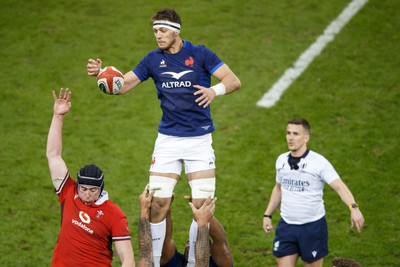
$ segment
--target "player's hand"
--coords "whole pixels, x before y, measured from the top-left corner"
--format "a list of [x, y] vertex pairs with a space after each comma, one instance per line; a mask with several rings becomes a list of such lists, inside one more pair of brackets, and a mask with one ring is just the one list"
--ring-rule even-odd
[[153, 196], [153, 191], [149, 191], [148, 186], [146, 186], [144, 190], [139, 197], [139, 200], [141, 208], [143, 211], [147, 211], [150, 209]]
[[266, 233], [268, 233], [272, 232], [274, 228], [273, 227], [272, 223], [271, 218], [267, 217], [264, 217], [263, 220], [263, 228]]
[[97, 58], [99, 59], [93, 60], [95, 59], [88, 59], [87, 68], [87, 72], [89, 76], [97, 76], [99, 73], [101, 69], [102, 63], [101, 59]]
[[200, 208], [197, 209], [192, 202], [189, 202], [190, 207], [192, 208], [192, 213], [193, 211], [194, 218], [197, 222], [199, 226], [206, 225], [207, 225], [213, 216], [215, 209], [215, 203], [217, 199], [218, 198], [212, 198], [209, 196]]
[[61, 88], [59, 93], [59, 97], [57, 97], [57, 95], [55, 91], [53, 89], [54, 106], [53, 111], [54, 115], [63, 115], [69, 112], [71, 108], [71, 101], [70, 103], [71, 96], [71, 92], [68, 88], [65, 90], [62, 88]]
[[207, 108], [205, 107], [209, 106], [216, 96], [216, 94], [214, 90], [210, 88], [208, 88], [198, 85], [193, 85], [194, 88], [198, 90], [193, 94], [195, 95], [199, 95], [199, 97], [194, 101], [199, 104], [198, 105], [204, 107], [202, 108]]
[[361, 232], [365, 221], [363, 216], [359, 208], [351, 209], [351, 226], [353, 229], [354, 225], [361, 234]]

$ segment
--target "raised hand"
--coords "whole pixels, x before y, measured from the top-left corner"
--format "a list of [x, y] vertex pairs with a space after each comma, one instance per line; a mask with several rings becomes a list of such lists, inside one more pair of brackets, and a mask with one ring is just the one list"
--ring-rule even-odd
[[147, 185], [146, 187], [142, 193], [139, 197], [139, 199], [140, 205], [142, 210], [144, 210], [148, 211], [150, 209], [153, 195], [153, 191], [151, 191], [147, 188], [149, 187]]
[[88, 59], [87, 68], [87, 74], [90, 76], [97, 76], [101, 69], [102, 63], [101, 59], [97, 58], [99, 59], [93, 60], [95, 59]]
[[65, 90], [62, 88], [61, 87], [58, 98], [56, 93], [53, 89], [54, 106], [53, 111], [54, 115], [63, 115], [69, 112], [71, 108], [71, 101], [70, 103], [71, 96], [71, 92], [68, 88]]
[[197, 209], [192, 202], [189, 202], [190, 207], [191, 206], [194, 217], [197, 222], [199, 226], [208, 224], [211, 219], [213, 216], [215, 209], [215, 203], [217, 199], [218, 198], [214, 198], [208, 197], [201, 207]]

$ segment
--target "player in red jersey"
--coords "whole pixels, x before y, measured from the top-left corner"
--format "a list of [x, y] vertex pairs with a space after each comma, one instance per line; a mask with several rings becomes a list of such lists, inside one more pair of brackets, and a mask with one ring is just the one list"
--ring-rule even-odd
[[52, 180], [61, 205], [61, 226], [59, 235], [53, 255], [52, 266], [111, 266], [113, 254], [112, 247], [113, 241], [123, 266], [135, 266], [130, 234], [126, 217], [122, 210], [108, 198], [108, 194], [104, 189], [104, 175], [100, 168], [92, 164], [82, 167], [77, 174], [77, 183], [72, 179], [62, 156], [62, 128], [64, 115], [70, 111], [71, 105], [71, 91], [60, 88], [59, 98], [53, 90], [54, 103], [53, 116], [48, 136], [46, 153]]

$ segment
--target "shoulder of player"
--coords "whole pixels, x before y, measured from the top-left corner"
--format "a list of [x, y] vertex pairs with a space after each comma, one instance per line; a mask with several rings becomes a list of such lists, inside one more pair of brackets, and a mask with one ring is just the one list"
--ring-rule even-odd
[[304, 158], [307, 160], [315, 160], [324, 161], [328, 161], [323, 155], [314, 151], [310, 150], [306, 157]]
[[54, 189], [55, 193], [58, 195], [62, 192], [70, 192], [70, 194], [76, 194], [77, 192], [76, 184], [77, 186], [77, 184], [75, 180], [68, 174], [67, 174], [65, 178], [62, 181], [60, 185], [57, 189]]
[[186, 40], [182, 40], [184, 41], [183, 49], [189, 50], [197, 52], [201, 52], [205, 50], [211, 50], [208, 48], [203, 44], [194, 44]]
[[145, 57], [143, 59], [155, 57], [161, 55], [159, 54], [163, 54], [163, 51], [161, 49], [157, 48], [147, 53]]
[[286, 161], [289, 156], [290, 151], [280, 154], [277, 158], [277, 161], [280, 161], [285, 160]]

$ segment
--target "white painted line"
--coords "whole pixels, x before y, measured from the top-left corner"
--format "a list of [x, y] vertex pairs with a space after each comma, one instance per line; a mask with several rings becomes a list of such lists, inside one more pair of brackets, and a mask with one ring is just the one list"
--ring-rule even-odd
[[352, 0], [337, 18], [333, 21], [330, 24], [311, 46], [298, 58], [293, 67], [287, 69], [281, 77], [257, 103], [257, 106], [268, 108], [274, 106], [284, 92], [302, 73], [314, 59], [317, 55], [318, 56], [328, 43], [334, 39], [335, 35], [339, 33], [340, 31], [350, 20], [369, 0]]

